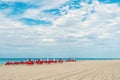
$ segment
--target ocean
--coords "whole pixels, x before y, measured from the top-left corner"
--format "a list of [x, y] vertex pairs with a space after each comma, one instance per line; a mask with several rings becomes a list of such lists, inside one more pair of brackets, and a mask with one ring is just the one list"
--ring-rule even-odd
[[[50, 60], [54, 59], [55, 60], [61, 59], [65, 61], [65, 60], [69, 58], [0, 58], [0, 64], [4, 64], [8, 61], [14, 62], [15, 61], [25, 61], [29, 59], [34, 60], [34, 61], [38, 59], [42, 60], [46, 60], [46, 59]], [[120, 58], [71, 58], [69, 59], [74, 59], [78, 61], [89, 60], [120, 60]]]

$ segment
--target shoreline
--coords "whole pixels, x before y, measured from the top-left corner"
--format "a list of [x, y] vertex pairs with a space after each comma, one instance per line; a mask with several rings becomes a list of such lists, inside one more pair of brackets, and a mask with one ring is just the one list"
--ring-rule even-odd
[[21, 65], [25, 66], [29, 66], [40, 65], [38, 66], [43, 65], [54, 65], [61, 64], [70, 63], [74, 63], [78, 62], [76, 63], [81, 62], [87, 62], [85, 61], [89, 62], [87, 61], [92, 62], [96, 61], [94, 62], [99, 61], [120, 61], [120, 60], [82, 60], [74, 62], [69, 62], [57, 63], [45, 64], [47, 63], [41, 64], [35, 64], [31, 65], [23, 64], [14, 65], [16, 64], [12, 65], [5, 65], [5, 63], [0, 64], [0, 66], [23, 66]]

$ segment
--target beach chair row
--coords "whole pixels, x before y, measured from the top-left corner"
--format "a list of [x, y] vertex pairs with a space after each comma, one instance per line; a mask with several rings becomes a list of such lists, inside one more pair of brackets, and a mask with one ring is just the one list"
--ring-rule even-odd
[[61, 60], [63, 59], [55, 60], [40, 60], [40, 59], [33, 61], [35, 60], [28, 59], [30, 60], [24, 61], [19, 61], [21, 62], [17, 61], [12, 62], [10, 61], [6, 62], [5, 65], [19, 65], [24, 64], [28, 65], [39, 64], [47, 64], [56, 63], [54, 64], [58, 63], [69, 62], [76, 62], [76, 60], [67, 59], [66, 61]]

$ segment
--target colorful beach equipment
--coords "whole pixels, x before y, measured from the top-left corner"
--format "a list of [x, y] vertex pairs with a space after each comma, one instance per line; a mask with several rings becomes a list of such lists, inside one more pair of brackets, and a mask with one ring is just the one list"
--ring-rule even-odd
[[54, 60], [56, 59], [51, 59], [39, 60], [41, 59], [33, 60], [29, 59], [25, 61], [12, 61], [14, 62], [9, 61], [4, 64], [7, 65], [29, 65], [40, 64], [38, 65], [45, 64], [53, 64], [67, 62], [77, 62], [75, 61], [77, 60], [68, 58], [65, 60], [60, 59]]
[[13, 63], [9, 61], [8, 62], [7, 61], [5, 65], [12, 65]]

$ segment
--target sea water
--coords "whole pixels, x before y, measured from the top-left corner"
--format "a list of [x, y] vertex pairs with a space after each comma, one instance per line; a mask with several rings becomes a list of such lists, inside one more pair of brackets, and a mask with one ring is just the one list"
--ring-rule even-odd
[[[15, 61], [19, 61], [17, 62], [23, 61], [27, 61], [29, 59], [34, 60], [34, 61], [38, 59], [43, 60], [57, 60], [62, 59], [64, 61], [69, 58], [4, 58], [0, 58], [0, 64], [4, 64], [8, 61], [14, 62]], [[120, 60], [120, 58], [70, 58], [71, 59], [79, 61], [88, 60]]]

